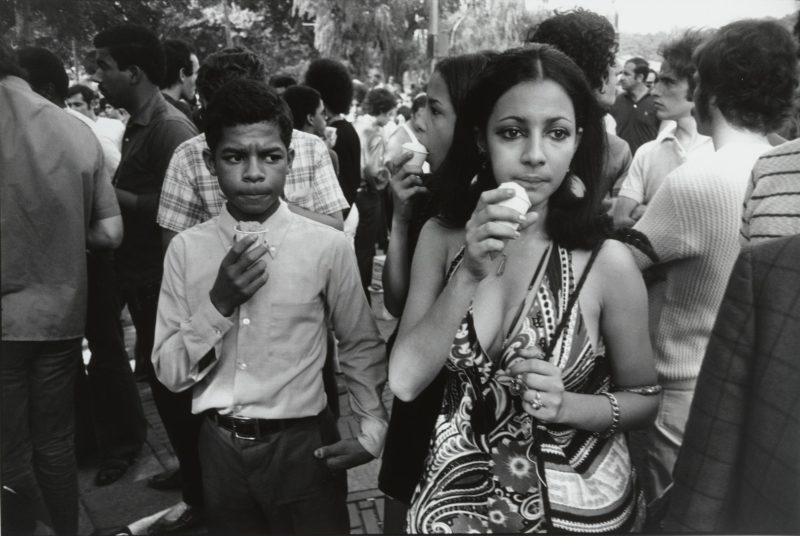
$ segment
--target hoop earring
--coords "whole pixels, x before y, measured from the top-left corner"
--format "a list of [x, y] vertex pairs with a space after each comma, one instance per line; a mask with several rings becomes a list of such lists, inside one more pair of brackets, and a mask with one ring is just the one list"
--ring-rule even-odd
[[567, 186], [569, 191], [574, 198], [579, 200], [584, 198], [586, 193], [586, 187], [583, 181], [573, 172], [569, 171], [566, 177], [568, 184]]

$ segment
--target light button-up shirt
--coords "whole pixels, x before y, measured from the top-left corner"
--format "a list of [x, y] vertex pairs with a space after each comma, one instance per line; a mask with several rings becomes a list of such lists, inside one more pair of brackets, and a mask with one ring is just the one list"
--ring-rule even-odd
[[387, 375], [385, 347], [361, 287], [354, 254], [344, 233], [291, 213], [284, 202], [266, 222], [265, 240], [271, 250], [264, 257], [269, 275], [267, 283], [229, 317], [224, 317], [212, 304], [209, 296], [222, 260], [234, 242], [235, 220], [224, 207], [219, 216], [181, 233], [172, 240], [166, 255], [156, 328], [153, 361], [159, 380], [175, 392], [193, 387], [193, 413], [213, 410], [238, 416], [268, 419], [296, 418], [317, 415], [327, 404], [322, 377], [327, 345], [327, 311], [339, 343], [339, 359], [360, 425], [359, 441], [372, 455], [379, 456], [387, 425], [387, 413], [381, 398]]

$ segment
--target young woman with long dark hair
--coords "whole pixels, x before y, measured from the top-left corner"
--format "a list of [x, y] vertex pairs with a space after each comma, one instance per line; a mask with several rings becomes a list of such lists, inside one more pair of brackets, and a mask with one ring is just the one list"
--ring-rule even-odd
[[[623, 432], [649, 424], [656, 413], [658, 390], [647, 326], [646, 287], [627, 247], [616, 240], [608, 240], [610, 225], [601, 215], [597, 184], [604, 152], [602, 113], [580, 69], [562, 53], [550, 46], [536, 45], [499, 54], [479, 75], [456, 122], [453, 143], [442, 168], [441, 212], [423, 228], [411, 270], [411, 285], [390, 364], [390, 385], [398, 398], [412, 401], [445, 369], [445, 391], [423, 473], [414, 494], [407, 519], [409, 532], [462, 532], [619, 531], [640, 529], [644, 505]], [[523, 188], [532, 206], [524, 216], [501, 204], [515, 194], [502, 186], [513, 182]]]

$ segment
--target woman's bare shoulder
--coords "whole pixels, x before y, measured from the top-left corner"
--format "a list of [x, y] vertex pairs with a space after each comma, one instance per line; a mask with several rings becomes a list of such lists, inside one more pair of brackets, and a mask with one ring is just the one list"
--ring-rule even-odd
[[619, 276], [620, 272], [629, 273], [633, 272], [640, 273], [634, 258], [630, 250], [629, 246], [618, 240], [612, 239], [607, 239], [600, 248], [596, 262], [601, 270], [610, 272], [613, 275]]
[[435, 217], [428, 220], [424, 225], [421, 231], [419, 241], [417, 246], [417, 250], [424, 250], [430, 253], [435, 253], [440, 257], [444, 259], [452, 259], [460, 248], [464, 245], [464, 240], [465, 232], [464, 228], [453, 227], [446, 224], [440, 219]]
[[[619, 287], [629, 284], [632, 278], [640, 278], [641, 276], [632, 254], [627, 245], [617, 240], [607, 238], [601, 246], [590, 272], [587, 277], [587, 284], [602, 290], [614, 289], [616, 291]], [[582, 273], [591, 255], [591, 250], [581, 250], [573, 251], [577, 272]]]

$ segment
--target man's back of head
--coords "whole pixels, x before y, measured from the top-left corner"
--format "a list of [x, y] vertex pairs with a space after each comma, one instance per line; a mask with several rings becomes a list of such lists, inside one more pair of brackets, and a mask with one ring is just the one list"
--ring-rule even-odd
[[20, 67], [27, 73], [26, 78], [34, 91], [60, 107], [64, 108], [69, 82], [68, 77], [62, 62], [55, 54], [45, 48], [37, 47], [24, 47], [17, 50]]
[[742, 20], [724, 26], [694, 53], [694, 60], [697, 70], [697, 87], [695, 91], [695, 103], [699, 125], [703, 134], [712, 127], [711, 122], [714, 118], [713, 110], [720, 111], [718, 115], [732, 127], [762, 134], [774, 132], [781, 126], [791, 110], [793, 93], [798, 84], [797, 71], [797, 47], [790, 33], [777, 22], [758, 20]]
[[206, 104], [212, 100], [218, 90], [228, 82], [241, 79], [247, 79], [266, 83], [268, 78], [266, 68], [263, 62], [256, 53], [243, 47], [232, 47], [223, 49], [208, 56], [203, 62], [199, 70], [197, 80], [197, 89], [201, 99]]
[[580, 8], [574, 10], [554, 15], [528, 31], [525, 41], [529, 43], [536, 42], [555, 46], [573, 60], [583, 72], [596, 95], [601, 106], [608, 109], [613, 103], [616, 95], [614, 90], [615, 82], [613, 71], [615, 67], [618, 44], [615, 30], [607, 18], [588, 10]]

